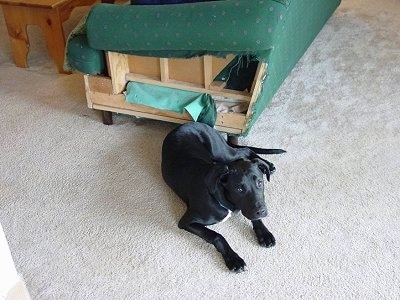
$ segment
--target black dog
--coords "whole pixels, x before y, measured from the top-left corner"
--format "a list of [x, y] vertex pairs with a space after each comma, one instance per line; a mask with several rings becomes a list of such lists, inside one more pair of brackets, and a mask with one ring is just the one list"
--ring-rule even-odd
[[275, 239], [260, 219], [266, 217], [267, 213], [264, 197], [264, 188], [263, 173], [267, 176], [268, 182], [271, 173], [275, 170], [273, 164], [263, 159], [256, 154], [278, 154], [286, 151], [278, 149], [266, 149], [229, 145], [217, 131], [205, 124], [192, 122], [180, 126], [167, 135], [164, 141], [162, 151], [162, 174], [165, 181], [187, 205], [187, 210], [179, 222], [179, 227], [199, 236], [209, 243], [213, 244], [222, 255], [228, 268], [233, 271], [240, 272], [245, 270], [246, 263], [229, 245], [223, 236], [205, 227], [222, 221], [229, 216], [231, 211], [242, 211], [242, 214], [252, 222], [254, 230], [260, 245], [267, 247], [275, 246]]

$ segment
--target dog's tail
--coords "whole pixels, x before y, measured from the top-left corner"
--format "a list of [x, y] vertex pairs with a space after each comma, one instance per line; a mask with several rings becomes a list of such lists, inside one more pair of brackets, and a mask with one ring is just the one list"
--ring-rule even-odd
[[247, 148], [253, 151], [254, 153], [259, 154], [279, 154], [286, 153], [286, 151], [282, 149], [270, 149], [260, 148], [248, 146], [244, 146], [233, 144], [228, 142], [229, 145], [234, 148]]

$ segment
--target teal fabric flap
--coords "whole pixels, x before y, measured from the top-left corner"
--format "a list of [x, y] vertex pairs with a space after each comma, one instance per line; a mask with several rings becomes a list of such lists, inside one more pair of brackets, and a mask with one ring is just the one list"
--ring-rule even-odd
[[135, 82], [128, 82], [125, 97], [127, 102], [144, 105], [163, 110], [173, 111], [179, 113], [184, 113], [185, 109], [190, 114], [194, 121], [198, 121], [206, 123], [214, 127], [216, 116], [216, 111], [214, 102], [212, 98], [209, 94], [199, 93], [177, 89]]
[[197, 121], [204, 107], [204, 105], [203, 103], [205, 102], [203, 98], [205, 96], [201, 95], [196, 98], [192, 102], [185, 106], [186, 111], [192, 116], [193, 120]]
[[274, 46], [274, 32], [276, 27], [284, 21], [287, 10], [287, 4], [274, 0], [238, 0], [233, 1], [227, 0], [171, 5], [134, 5], [128, 6], [122, 5], [100, 4], [93, 7], [88, 16], [87, 23], [89, 45], [96, 49], [109, 50], [121, 52], [132, 51], [151, 51], [153, 56], [160, 50], [162, 54], [171, 51], [190, 51], [190, 57], [196, 51], [200, 51], [200, 56], [206, 53], [221, 53], [254, 54], [263, 53]]

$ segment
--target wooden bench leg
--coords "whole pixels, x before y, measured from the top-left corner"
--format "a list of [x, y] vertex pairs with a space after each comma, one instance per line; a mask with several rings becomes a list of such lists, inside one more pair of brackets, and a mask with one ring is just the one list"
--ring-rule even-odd
[[16, 65], [24, 68], [28, 67], [27, 58], [29, 47], [29, 41], [27, 33], [27, 25], [38, 25], [44, 33], [46, 41], [47, 49], [54, 60], [60, 73], [66, 73], [63, 67], [64, 61], [65, 39], [61, 16], [59, 9], [53, 9], [34, 7], [15, 6], [9, 5], [3, 5], [2, 7], [8, 31], [12, 46], [14, 58]]
[[27, 33], [27, 24], [21, 22], [20, 17], [20, 11], [19, 7], [3, 5], [2, 8], [11, 44], [15, 63], [19, 67], [25, 68], [28, 67], [27, 57], [29, 50], [29, 41]]
[[64, 69], [64, 60], [65, 42], [66, 44], [62, 22], [58, 9], [54, 9], [52, 10], [48, 10], [46, 18], [41, 19], [40, 25], [45, 35], [47, 48], [50, 54], [55, 62], [59, 72], [62, 73], [68, 73]]

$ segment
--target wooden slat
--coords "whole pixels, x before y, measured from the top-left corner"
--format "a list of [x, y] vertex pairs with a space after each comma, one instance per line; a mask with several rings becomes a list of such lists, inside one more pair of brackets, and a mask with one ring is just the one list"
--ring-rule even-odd
[[261, 61], [258, 65], [255, 76], [252, 86], [251, 91], [252, 96], [250, 102], [246, 117], [246, 119], [249, 119], [252, 113], [252, 109], [258, 97], [261, 90], [263, 79], [265, 75], [267, 67], [267, 64]]
[[208, 89], [214, 78], [213, 75], [212, 56], [211, 56], [205, 55], [207, 56], [203, 56], [204, 82], [204, 88], [207, 89]]
[[120, 53], [114, 52], [107, 52], [107, 57], [108, 67], [109, 73], [112, 79], [113, 94], [117, 94], [122, 93], [125, 89], [127, 82], [125, 78], [125, 74], [129, 73], [128, 55]]
[[154, 57], [145, 57], [133, 55], [129, 55], [128, 58], [129, 72], [142, 74], [148, 76], [152, 76], [157, 77], [159, 80], [161, 76], [160, 73], [160, 58]]
[[93, 108], [93, 98], [92, 94], [95, 93], [100, 93], [110, 95], [112, 95], [112, 85], [111, 78], [103, 76], [87, 75], [87, 73], [84, 77], [85, 89], [87, 102], [89, 108]]
[[214, 81], [209, 85], [209, 89], [213, 91], [222, 91], [226, 86], [226, 82], [224, 81]]
[[25, 6], [30, 7], [55, 8], [64, 4], [68, 2], [70, 0], [0, 0], [0, 4], [5, 5]]
[[219, 128], [230, 128], [229, 132], [232, 133], [241, 133], [243, 128], [245, 124], [245, 116], [244, 114], [234, 113], [219, 113], [217, 114], [216, 127]]
[[166, 82], [169, 81], [169, 62], [167, 58], [160, 58], [160, 73], [161, 80], [162, 82]]
[[212, 56], [212, 73], [214, 79], [236, 56], [231, 54], [229, 55], [227, 55], [226, 58]]
[[92, 91], [103, 93], [112, 93], [112, 85], [111, 78], [103, 76], [89, 75], [85, 74], [84, 77], [85, 83], [85, 87], [88, 93], [89, 90]]
[[181, 58], [169, 58], [169, 79], [172, 80], [186, 82], [200, 85], [204, 86], [203, 63], [203, 57], [195, 57], [187, 59]]
[[201, 93], [208, 93], [213, 95], [225, 97], [245, 101], [250, 101], [251, 97], [248, 92], [235, 91], [235, 90], [222, 89], [221, 91], [215, 91], [210, 89], [206, 89], [200, 85], [196, 84], [193, 84], [185, 82], [170, 80], [167, 82], [162, 82], [154, 78], [148, 76], [144, 76], [140, 74], [129, 73], [125, 75], [127, 81], [133, 81], [150, 84], [158, 86], [173, 88], [191, 91]]
[[91, 89], [90, 82], [90, 76], [86, 74], [85, 73], [84, 78], [85, 92], [88, 106], [89, 108], [93, 108], [93, 105], [90, 94], [90, 87]]

